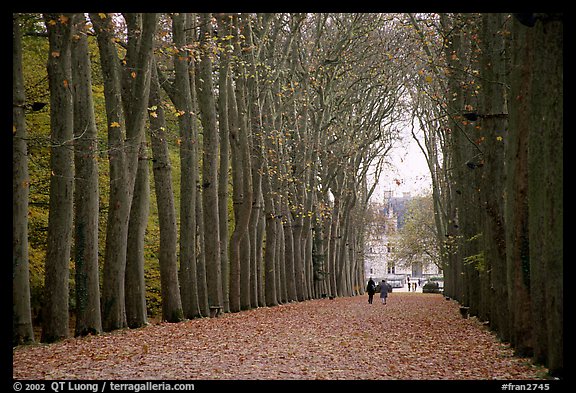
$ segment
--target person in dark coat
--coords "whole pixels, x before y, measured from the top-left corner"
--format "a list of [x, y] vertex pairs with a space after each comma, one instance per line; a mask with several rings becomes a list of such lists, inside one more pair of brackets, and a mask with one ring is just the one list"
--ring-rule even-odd
[[368, 303], [371, 304], [373, 303], [373, 297], [375, 293], [375, 289], [376, 287], [375, 283], [371, 277], [368, 282], [367, 289], [366, 289], [368, 293]]
[[385, 280], [382, 280], [381, 286], [380, 297], [383, 305], [384, 304], [385, 306], [387, 298], [388, 294], [388, 286]]

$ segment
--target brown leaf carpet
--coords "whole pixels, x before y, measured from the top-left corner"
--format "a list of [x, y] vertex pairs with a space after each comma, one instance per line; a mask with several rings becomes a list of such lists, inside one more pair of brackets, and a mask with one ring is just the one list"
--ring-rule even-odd
[[126, 329], [83, 338], [72, 338], [53, 344], [38, 344], [16, 347], [13, 351], [13, 377], [17, 379], [83, 379], [88, 380], [177, 379], [182, 380], [243, 379], [352, 379], [477, 379], [539, 379], [545, 371], [530, 364], [529, 359], [516, 358], [509, 346], [501, 342], [475, 318], [463, 319], [459, 313], [459, 305], [437, 294], [405, 293], [390, 293], [387, 305], [382, 305], [376, 293], [373, 305], [367, 304], [367, 295], [333, 299], [321, 299], [226, 314], [216, 318], [203, 318], [173, 324], [163, 323], [136, 329]]

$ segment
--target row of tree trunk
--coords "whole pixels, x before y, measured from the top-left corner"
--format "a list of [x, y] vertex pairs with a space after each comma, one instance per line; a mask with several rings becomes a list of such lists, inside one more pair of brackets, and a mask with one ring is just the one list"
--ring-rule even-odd
[[[439, 17], [438, 31], [443, 39], [444, 79], [435, 87], [444, 103], [421, 100], [417, 115], [425, 135], [425, 150], [432, 174], [437, 226], [444, 256], [445, 294], [469, 307], [470, 313], [489, 323], [500, 338], [512, 344], [518, 354], [533, 357], [536, 362], [545, 364], [553, 375], [562, 375], [563, 368], [563, 21], [559, 14], [521, 14], [443, 15]], [[413, 17], [412, 23], [422, 32], [426, 29]]]
[[[388, 129], [401, 85], [393, 82], [393, 71], [372, 67], [382, 62], [371, 35], [364, 35], [375, 21], [365, 16], [278, 14], [122, 14], [90, 13], [89, 22], [83, 14], [43, 14], [50, 47], [47, 68], [50, 84], [51, 154], [50, 203], [41, 342], [52, 342], [69, 336], [70, 313], [74, 311], [76, 336], [147, 324], [144, 240], [149, 214], [151, 161], [160, 230], [158, 261], [161, 283], [162, 319], [170, 322], [210, 315], [220, 309], [227, 312], [327, 296], [348, 296], [362, 292], [364, 285], [362, 254], [365, 210], [373, 188], [368, 182], [370, 164], [381, 163], [394, 131]], [[20, 22], [14, 14], [14, 87], [13, 344], [34, 341], [28, 279], [27, 228], [28, 184]], [[109, 194], [104, 257], [99, 261], [99, 200], [97, 128], [95, 120], [88, 40], [96, 35], [105, 99], [109, 180]], [[178, 149], [180, 161], [179, 204], [176, 199], [170, 150]], [[70, 259], [75, 273], [75, 308], [69, 309]], [[178, 127], [177, 136], [170, 132], [167, 116], [173, 106]], [[370, 69], [373, 79], [363, 76]]]

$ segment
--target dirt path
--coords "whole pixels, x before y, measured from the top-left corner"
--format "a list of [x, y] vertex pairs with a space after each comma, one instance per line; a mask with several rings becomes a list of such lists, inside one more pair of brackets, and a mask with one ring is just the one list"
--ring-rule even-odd
[[545, 370], [530, 365], [528, 360], [514, 357], [508, 346], [501, 343], [475, 319], [462, 319], [457, 304], [437, 294], [391, 293], [386, 306], [376, 296], [372, 305], [367, 304], [367, 296], [314, 300], [268, 308], [261, 308], [242, 312], [172, 324], [165, 323], [132, 330], [128, 329], [86, 338], [72, 339], [49, 345], [40, 344], [15, 348], [13, 352], [13, 377], [19, 379], [155, 379], [211, 380], [216, 379], [437, 379], [536, 379], [544, 376]]

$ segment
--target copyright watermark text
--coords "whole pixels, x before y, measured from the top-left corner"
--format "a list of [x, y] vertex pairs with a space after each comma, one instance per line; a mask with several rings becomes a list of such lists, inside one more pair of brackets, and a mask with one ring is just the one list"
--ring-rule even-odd
[[32, 382], [24, 381], [14, 381], [13, 386], [13, 392], [40, 392], [45, 391], [57, 393], [70, 392], [90, 392], [94, 393], [115, 392], [130, 392], [137, 393], [147, 391], [194, 391], [195, 387], [193, 383], [173, 383], [149, 381], [143, 382], [123, 382], [101, 381], [96, 382], [78, 381], [36, 381]]

